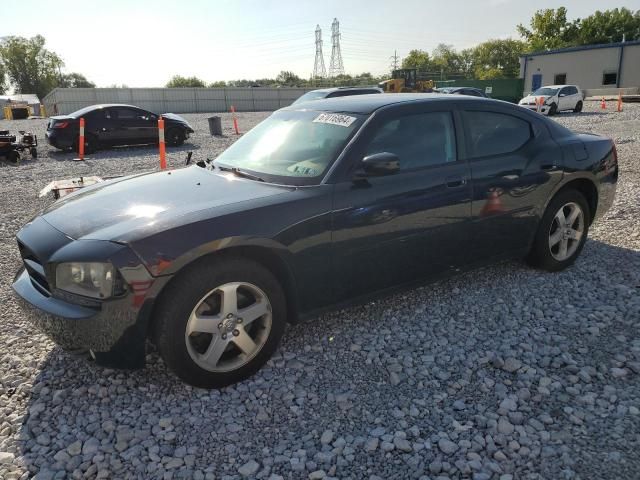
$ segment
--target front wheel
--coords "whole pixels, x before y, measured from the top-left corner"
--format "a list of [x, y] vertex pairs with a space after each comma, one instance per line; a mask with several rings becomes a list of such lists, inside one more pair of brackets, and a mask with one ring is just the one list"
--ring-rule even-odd
[[552, 116], [556, 114], [557, 114], [557, 105], [556, 103], [552, 103], [549, 108], [548, 112], [548, 116]]
[[582, 111], [583, 107], [583, 102], [581, 101], [579, 101], [576, 105], [573, 110], [574, 113], [578, 113]]
[[282, 288], [274, 276], [266, 269], [253, 261], [238, 258], [207, 261], [192, 267], [180, 275], [163, 295], [156, 309], [158, 313], [154, 326], [155, 342], [162, 357], [169, 368], [185, 382], [200, 388], [220, 388], [244, 380], [259, 370], [275, 351], [284, 332], [286, 321], [286, 302]]
[[586, 242], [590, 219], [590, 211], [585, 197], [578, 191], [572, 189], [561, 192], [550, 202], [540, 223], [528, 260], [531, 265], [550, 271], [558, 271], [566, 268], [575, 262]]
[[171, 146], [181, 146], [185, 140], [185, 136], [184, 132], [177, 128], [171, 128], [167, 133], [166, 139], [166, 143]]

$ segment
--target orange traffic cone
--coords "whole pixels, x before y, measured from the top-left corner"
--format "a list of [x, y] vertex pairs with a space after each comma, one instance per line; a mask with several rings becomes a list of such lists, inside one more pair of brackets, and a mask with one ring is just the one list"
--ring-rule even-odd
[[480, 213], [480, 216], [486, 216], [494, 214], [502, 213], [504, 210], [497, 191], [496, 189], [492, 189], [489, 193], [487, 200]]
[[617, 110], [618, 112], [622, 112], [623, 111], [622, 100], [621, 92], [620, 91], [618, 96], [617, 103]]
[[603, 96], [601, 99], [601, 109], [605, 109], [607, 108], [605, 99]]

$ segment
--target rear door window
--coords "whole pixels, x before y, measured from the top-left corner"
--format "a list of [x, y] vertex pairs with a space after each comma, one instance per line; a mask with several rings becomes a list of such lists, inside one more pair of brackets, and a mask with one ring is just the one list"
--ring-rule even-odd
[[132, 120], [137, 118], [139, 113], [132, 109], [126, 108], [117, 108], [116, 110], [115, 108], [117, 114], [117, 118], [121, 120]]
[[532, 137], [532, 128], [530, 123], [522, 119], [512, 115], [495, 112], [481, 111], [463, 111], [466, 128], [468, 148], [471, 158], [478, 158], [506, 154], [516, 151], [525, 145]]

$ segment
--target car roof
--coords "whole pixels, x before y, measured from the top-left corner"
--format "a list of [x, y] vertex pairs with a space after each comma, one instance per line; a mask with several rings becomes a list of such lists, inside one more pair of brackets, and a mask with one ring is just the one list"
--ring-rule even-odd
[[133, 105], [125, 104], [118, 104], [114, 103], [112, 104], [98, 104], [90, 106], [96, 109], [106, 108], [113, 107], [121, 107], [136, 108], [140, 108], [138, 107]]
[[561, 85], [551, 85], [540, 87], [543, 88], [558, 88], [569, 87], [573, 87], [580, 88], [576, 85], [570, 84], [565, 84]]
[[335, 87], [319, 89], [313, 90], [306, 93], [315, 92], [328, 93], [332, 93], [338, 91], [362, 90], [380, 90], [380, 88], [375, 86], [360, 86], [358, 87]]
[[463, 102], [473, 101], [486, 102], [495, 102], [495, 100], [491, 100], [479, 97], [459, 96], [453, 96], [448, 94], [426, 93], [387, 93], [385, 94], [372, 94], [321, 99], [308, 102], [303, 102], [283, 108], [282, 110], [301, 110], [324, 111], [361, 114], [369, 114], [383, 107], [391, 105], [414, 102]]

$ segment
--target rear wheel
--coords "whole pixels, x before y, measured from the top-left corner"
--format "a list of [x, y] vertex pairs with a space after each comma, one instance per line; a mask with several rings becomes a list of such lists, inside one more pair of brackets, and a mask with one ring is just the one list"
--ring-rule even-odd
[[[89, 154], [93, 153], [100, 147], [98, 139], [92, 135], [86, 135], [84, 141], [85, 139], [84, 153]], [[74, 144], [73, 151], [79, 153], [79, 149], [78, 140], [76, 140]]]
[[21, 158], [19, 152], [15, 150], [11, 150], [7, 155], [7, 158], [9, 162], [18, 164]]
[[181, 275], [163, 296], [156, 310], [158, 314], [154, 328], [156, 345], [167, 366], [186, 382], [194, 386], [204, 388], [219, 388], [241, 381], [254, 374], [273, 354], [285, 329], [286, 319], [286, 304], [284, 294], [278, 282], [270, 272], [255, 262], [238, 258], [206, 262], [189, 269]]
[[559, 271], [573, 264], [584, 246], [587, 237], [590, 219], [589, 207], [585, 198], [580, 192], [572, 189], [561, 192], [550, 202], [540, 223], [528, 261], [533, 265], [549, 271]]
[[575, 107], [574, 106], [573, 112], [578, 113], [582, 111], [583, 107], [583, 103], [582, 101], [578, 101], [578, 102]]

